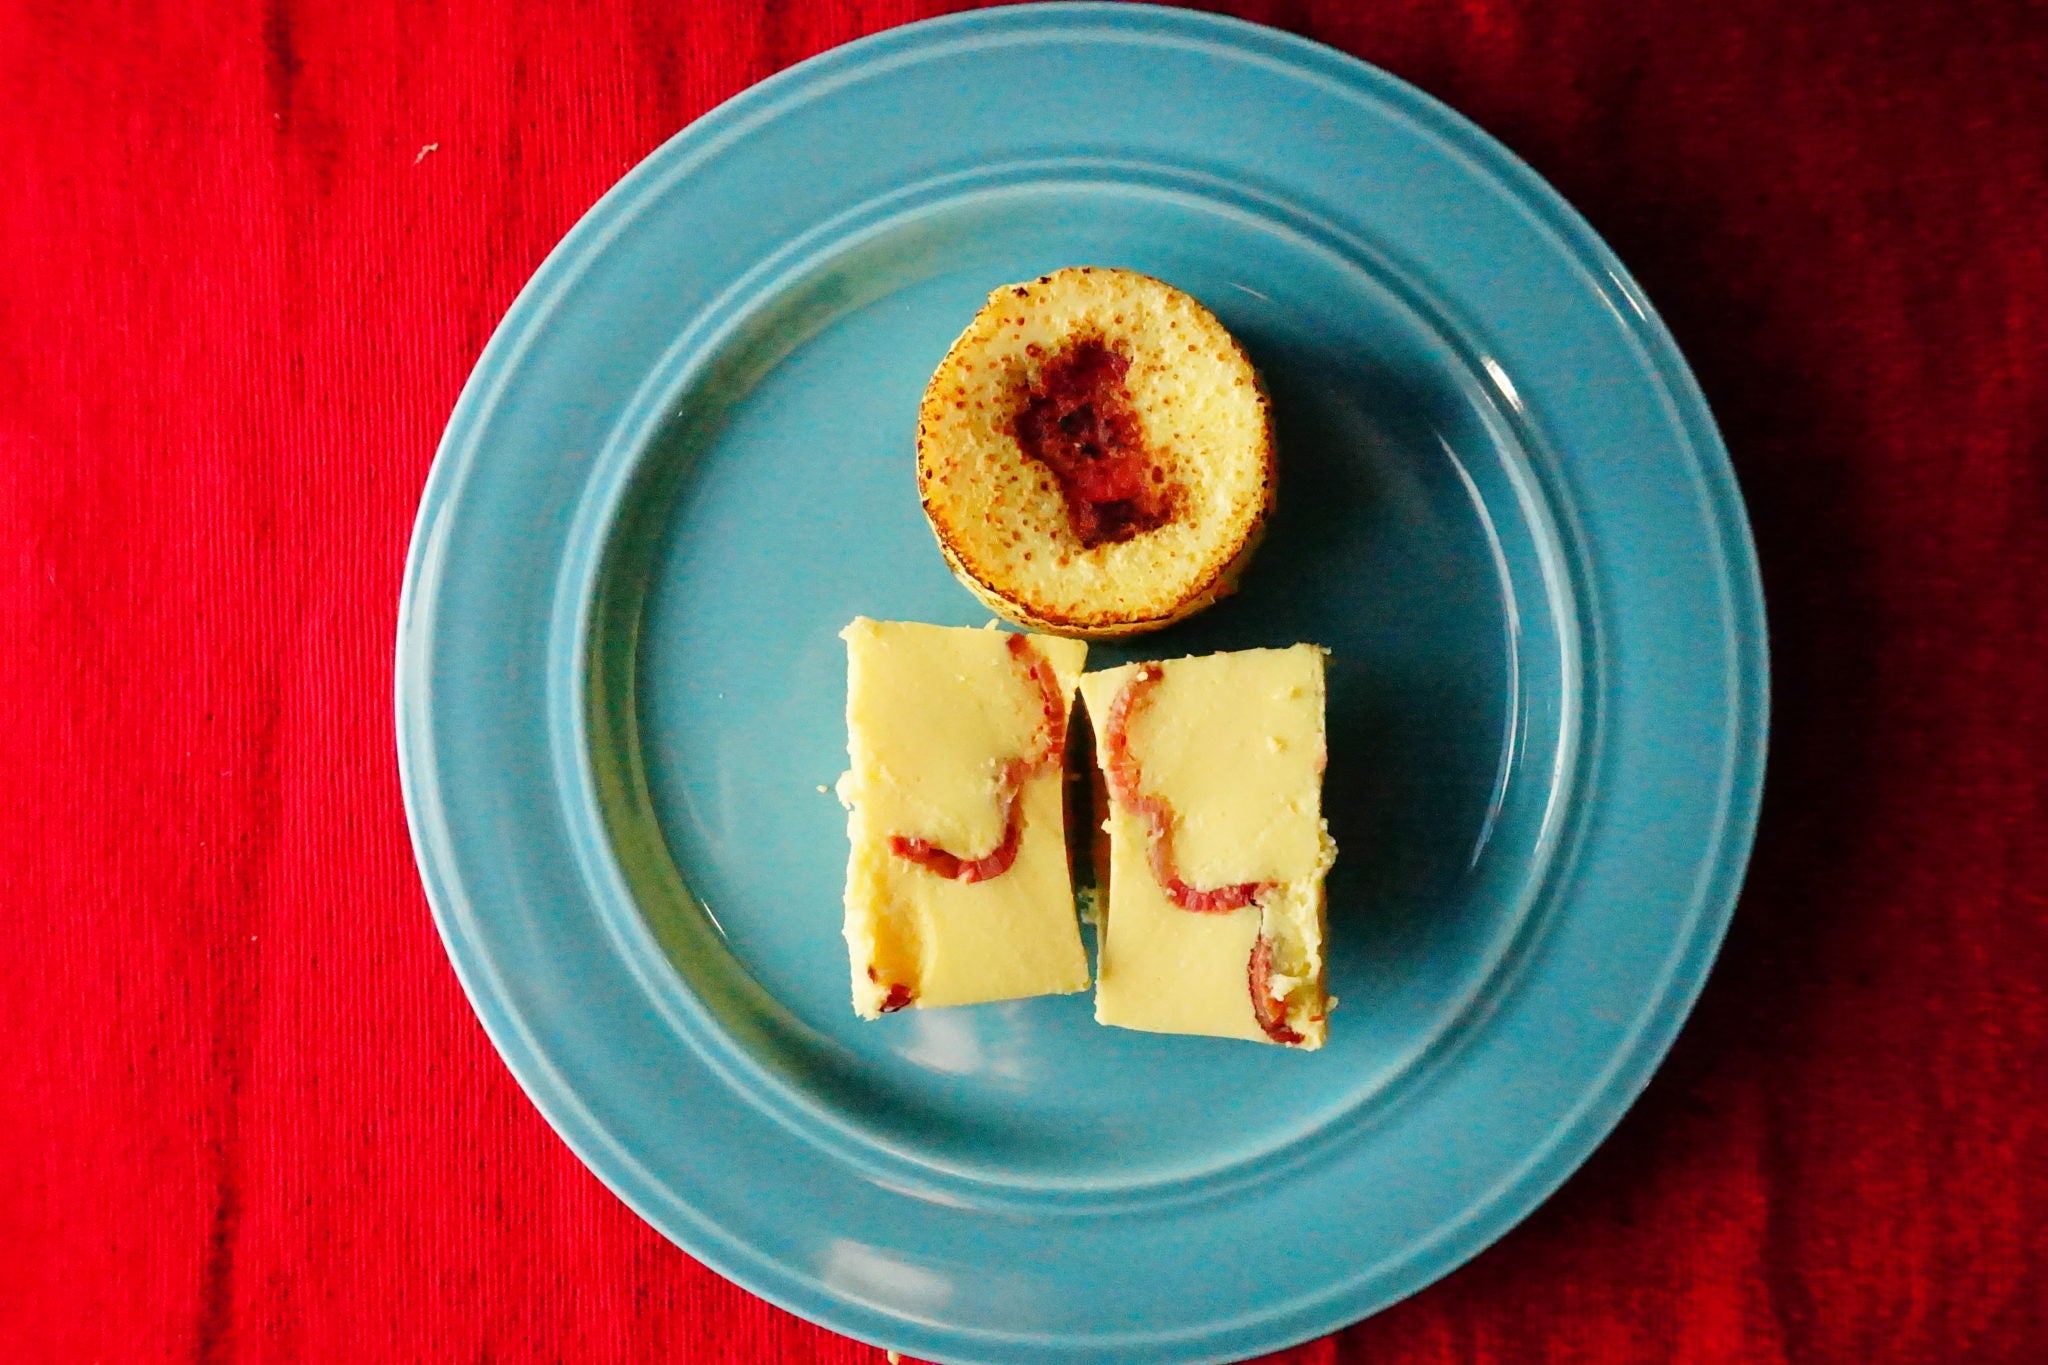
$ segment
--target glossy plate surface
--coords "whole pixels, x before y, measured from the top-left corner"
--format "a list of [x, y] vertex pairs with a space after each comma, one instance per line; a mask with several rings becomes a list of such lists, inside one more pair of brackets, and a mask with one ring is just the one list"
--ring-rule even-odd
[[[535, 276], [494, 337], [457, 407], [426, 492], [408, 573], [398, 652], [399, 749], [421, 868], [456, 970], [509, 1066], [578, 1155], [653, 1225], [738, 1283], [841, 1332], [939, 1360], [1139, 1362], [1236, 1359], [1333, 1329], [1417, 1289], [1483, 1248], [1555, 1187], [1608, 1131], [1658, 1062], [1701, 984], [1730, 912], [1753, 827], [1765, 731], [1764, 621], [1742, 507], [1704, 403], [1650, 306], [1585, 224], [1499, 145], [1408, 86], [1327, 49], [1250, 25], [1150, 7], [1004, 8], [896, 30], [821, 56], [724, 105], [660, 149], [595, 207]], [[1242, 339], [1271, 386], [1284, 457], [1280, 509], [1239, 596], [1157, 637], [1091, 653], [1091, 664], [1312, 639], [1331, 648], [1332, 987], [1344, 1001], [1320, 1054], [1098, 1028], [1085, 996], [855, 1020], [839, 927], [845, 820], [827, 790], [844, 765], [842, 625], [855, 614], [968, 624], [987, 618], [947, 574], [917, 508], [910, 446], [922, 383], [991, 287], [1078, 262], [1136, 267], [1195, 293]]]

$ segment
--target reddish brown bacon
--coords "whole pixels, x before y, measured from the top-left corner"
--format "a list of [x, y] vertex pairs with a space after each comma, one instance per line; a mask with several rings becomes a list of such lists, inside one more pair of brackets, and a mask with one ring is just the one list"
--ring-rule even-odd
[[[878, 1008], [880, 1013], [887, 1013], [899, 1011], [914, 1002], [915, 994], [911, 987], [905, 983], [897, 982], [888, 986], [884, 997]], [[881, 978], [875, 967], [871, 965], [867, 967], [867, 975], [870, 981], [880, 985]]]
[[1104, 726], [1104, 774], [1112, 797], [1146, 822], [1148, 829], [1148, 859], [1155, 879], [1175, 905], [1197, 913], [1225, 913], [1255, 902], [1270, 886], [1266, 882], [1244, 882], [1205, 890], [1192, 887], [1179, 874], [1172, 847], [1174, 813], [1165, 798], [1144, 791], [1142, 769], [1130, 746], [1130, 725], [1164, 674], [1158, 665], [1143, 665], [1114, 699]]
[[1041, 700], [1041, 715], [1030, 753], [1004, 762], [998, 772], [997, 800], [1003, 833], [994, 849], [979, 858], [964, 858], [924, 839], [900, 835], [890, 836], [889, 851], [942, 877], [970, 884], [990, 880], [1009, 870], [1020, 851], [1022, 834], [1021, 790], [1035, 775], [1059, 765], [1065, 749], [1065, 711], [1058, 681], [1048, 661], [1023, 634], [1008, 635], [1007, 649]]
[[1145, 447], [1142, 428], [1124, 383], [1130, 360], [1095, 336], [1071, 341], [1045, 363], [1036, 382], [1022, 395], [1011, 429], [1023, 452], [1047, 467], [1059, 485], [1076, 536], [1085, 547], [1126, 540], [1155, 529], [1171, 520], [1175, 493]]
[[1271, 988], [1271, 941], [1262, 933], [1255, 943], [1249, 960], [1248, 977], [1252, 1007], [1257, 1021], [1268, 1036], [1278, 1043], [1296, 1045], [1304, 1041], [1303, 1036], [1288, 1024], [1285, 1000], [1274, 994]]

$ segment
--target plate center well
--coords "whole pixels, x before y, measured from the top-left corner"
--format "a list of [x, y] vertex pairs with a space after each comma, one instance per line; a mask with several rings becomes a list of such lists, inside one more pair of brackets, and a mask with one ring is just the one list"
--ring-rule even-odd
[[[626, 498], [607, 558], [591, 668], [631, 704], [594, 717], [591, 747], [599, 767], [617, 766], [603, 812], [644, 922], [682, 990], [714, 1021], [695, 1046], [733, 1051], [771, 1077], [786, 1099], [898, 1158], [977, 1181], [1086, 1187], [1169, 1180], [1258, 1157], [1387, 1097], [1480, 1001], [1513, 941], [1534, 880], [1571, 705], [1543, 562], [1555, 552], [1528, 513], [1533, 481], [1487, 380], [1375, 267], [1240, 208], [1128, 185], [1045, 182], [964, 195], [833, 246], [765, 291], [744, 322], [692, 357]], [[1238, 596], [1173, 629], [1091, 653], [1090, 665], [1310, 640], [1332, 649], [1327, 815], [1342, 852], [1330, 885], [1333, 991], [1344, 1001], [1318, 1054], [1099, 1028], [1086, 995], [856, 1020], [840, 928], [845, 816], [829, 791], [845, 764], [843, 626], [854, 614], [978, 626], [989, 617], [948, 574], [919, 511], [912, 468], [915, 409], [928, 374], [991, 288], [1067, 264], [1120, 265], [1158, 275], [1206, 302], [1245, 344], [1271, 390], [1281, 443], [1280, 508]]]

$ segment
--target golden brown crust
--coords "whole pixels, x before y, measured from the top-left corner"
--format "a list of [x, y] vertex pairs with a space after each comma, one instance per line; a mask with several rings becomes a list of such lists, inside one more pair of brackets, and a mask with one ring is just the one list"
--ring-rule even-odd
[[[1153, 278], [1125, 271], [1072, 267], [992, 295], [936, 370], [919, 407], [918, 477], [921, 502], [938, 544], [954, 574], [995, 613], [1034, 630], [1101, 639], [1160, 629], [1202, 609], [1233, 590], [1261, 539], [1274, 502], [1277, 466], [1268, 399], [1242, 346], [1197, 301]], [[1157, 555], [1141, 544], [1081, 545], [1059, 511], [1044, 468], [1024, 453], [1001, 409], [1042, 351], [1040, 342], [1073, 332], [1100, 313], [1109, 323], [1105, 340], [1168, 378], [1146, 424], [1177, 422], [1176, 458], [1211, 482], [1205, 510], [1190, 510], [1173, 541]], [[1064, 572], [1071, 562], [1087, 561], [1096, 581], [1111, 583], [1124, 600], [1070, 579], [1017, 571], [1041, 552]], [[1230, 420], [1203, 425], [1170, 410], [1177, 394]], [[1181, 370], [1196, 387], [1197, 403], [1172, 386]]]
[[1105, 613], [1090, 617], [1035, 610], [1029, 603], [1004, 596], [964, 567], [942, 532], [938, 536], [940, 550], [957, 580], [993, 611], [1016, 624], [1047, 633], [1093, 639], [1108, 639], [1150, 632], [1176, 623], [1234, 593], [1243, 569], [1263, 539], [1265, 520], [1263, 514], [1232, 560], [1205, 585], [1166, 615], [1139, 619], [1115, 620]]

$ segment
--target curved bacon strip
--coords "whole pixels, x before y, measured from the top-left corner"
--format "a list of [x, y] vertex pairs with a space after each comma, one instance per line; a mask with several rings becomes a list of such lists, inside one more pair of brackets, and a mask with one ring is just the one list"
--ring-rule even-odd
[[997, 798], [1004, 834], [993, 850], [977, 859], [965, 859], [923, 839], [893, 834], [889, 840], [890, 852], [945, 878], [972, 884], [1000, 876], [1012, 866], [1020, 850], [1022, 834], [1021, 793], [1024, 783], [1061, 760], [1065, 749], [1065, 709], [1057, 678], [1048, 662], [1022, 633], [1007, 636], [1007, 649], [1039, 692], [1043, 711], [1031, 754], [1004, 762], [998, 775]]
[[1303, 1036], [1288, 1024], [1285, 1000], [1271, 993], [1271, 940], [1262, 933], [1255, 943], [1249, 960], [1248, 977], [1252, 1005], [1256, 1019], [1266, 1034], [1276, 1042], [1288, 1045], [1297, 1045], [1304, 1041]]
[[1021, 820], [1017, 810], [1021, 787], [1030, 774], [1030, 766], [1021, 760], [1012, 760], [1004, 765], [998, 780], [998, 802], [1004, 830], [1003, 837], [991, 852], [978, 859], [963, 859], [926, 840], [898, 835], [889, 837], [891, 853], [924, 867], [940, 876], [970, 884], [991, 879], [1002, 874], [1013, 864], [1021, 846]]
[[1224, 913], [1254, 903], [1271, 885], [1265, 882], [1246, 882], [1205, 890], [1192, 887], [1179, 875], [1172, 850], [1173, 811], [1164, 798], [1143, 792], [1142, 769], [1130, 748], [1129, 729], [1134, 715], [1164, 675], [1159, 665], [1143, 665], [1114, 699], [1104, 726], [1105, 758], [1103, 769], [1112, 797], [1146, 821], [1149, 828], [1148, 857], [1155, 879], [1175, 905], [1196, 913]]
[[1042, 710], [1038, 745], [1032, 760], [1034, 769], [1063, 761], [1066, 744], [1066, 709], [1057, 677], [1049, 662], [1024, 634], [1013, 633], [1008, 636], [1007, 647], [1012, 657], [1020, 664], [1040, 695]]

